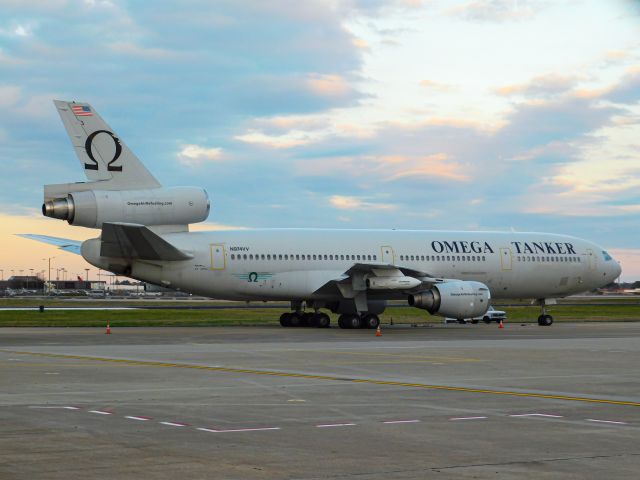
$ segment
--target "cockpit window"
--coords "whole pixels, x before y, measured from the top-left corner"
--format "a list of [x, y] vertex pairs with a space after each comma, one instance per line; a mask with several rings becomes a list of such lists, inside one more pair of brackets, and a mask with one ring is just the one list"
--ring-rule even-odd
[[606, 251], [602, 251], [603, 256], [605, 261], [611, 261], [612, 259], [612, 258]]

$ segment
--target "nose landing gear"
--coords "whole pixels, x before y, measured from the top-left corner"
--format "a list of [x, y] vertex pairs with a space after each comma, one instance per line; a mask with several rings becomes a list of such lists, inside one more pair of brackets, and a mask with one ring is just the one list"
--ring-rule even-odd
[[546, 304], [555, 304], [555, 300], [549, 301], [546, 299], [538, 299], [536, 303], [540, 304], [542, 310], [541, 314], [538, 318], [538, 325], [543, 326], [551, 326], [553, 323], [553, 317], [547, 313]]

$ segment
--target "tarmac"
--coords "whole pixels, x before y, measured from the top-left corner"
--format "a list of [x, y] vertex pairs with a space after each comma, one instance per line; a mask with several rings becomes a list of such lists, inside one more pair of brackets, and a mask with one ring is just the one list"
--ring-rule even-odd
[[640, 467], [640, 323], [557, 323], [550, 327], [506, 323], [504, 330], [492, 325], [383, 326], [381, 338], [369, 330], [354, 330], [268, 327], [112, 328], [111, 336], [96, 328], [0, 328], [0, 479], [130, 479], [128, 478], [181, 479], [347, 479], [479, 478], [592, 479], [637, 478]]

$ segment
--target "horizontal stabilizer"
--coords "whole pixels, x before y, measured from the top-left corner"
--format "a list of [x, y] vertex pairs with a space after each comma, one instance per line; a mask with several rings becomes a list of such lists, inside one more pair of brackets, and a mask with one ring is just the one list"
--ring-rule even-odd
[[82, 241], [66, 239], [62, 238], [43, 235], [35, 234], [16, 234], [19, 236], [41, 242], [57, 246], [60, 249], [71, 253], [81, 255], [81, 247]]
[[186, 260], [193, 258], [193, 256], [178, 249], [145, 226], [136, 224], [120, 223], [103, 223], [100, 256], [107, 257], [148, 260], [173, 261]]

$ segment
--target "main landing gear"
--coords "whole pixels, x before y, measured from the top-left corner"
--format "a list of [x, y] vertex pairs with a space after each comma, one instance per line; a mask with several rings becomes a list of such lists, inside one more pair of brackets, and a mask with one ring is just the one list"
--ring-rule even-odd
[[[305, 327], [330, 328], [330, 316], [321, 312], [312, 313], [308, 312], [304, 313], [300, 312], [285, 312], [280, 317], [280, 324], [284, 327]], [[374, 314], [366, 312], [360, 315], [354, 314], [341, 314], [338, 320], [338, 325], [344, 329], [357, 329], [361, 328], [372, 329], [376, 329], [381, 324], [378, 316]]]
[[320, 312], [312, 313], [308, 312], [304, 313], [300, 312], [285, 312], [280, 317], [280, 324], [284, 327], [306, 327], [329, 328], [330, 324], [330, 318], [327, 314]]
[[341, 314], [338, 320], [339, 328], [348, 329], [355, 329], [359, 328], [376, 329], [380, 325], [380, 321], [377, 315], [369, 313], [363, 313], [362, 315], [352, 314]]

